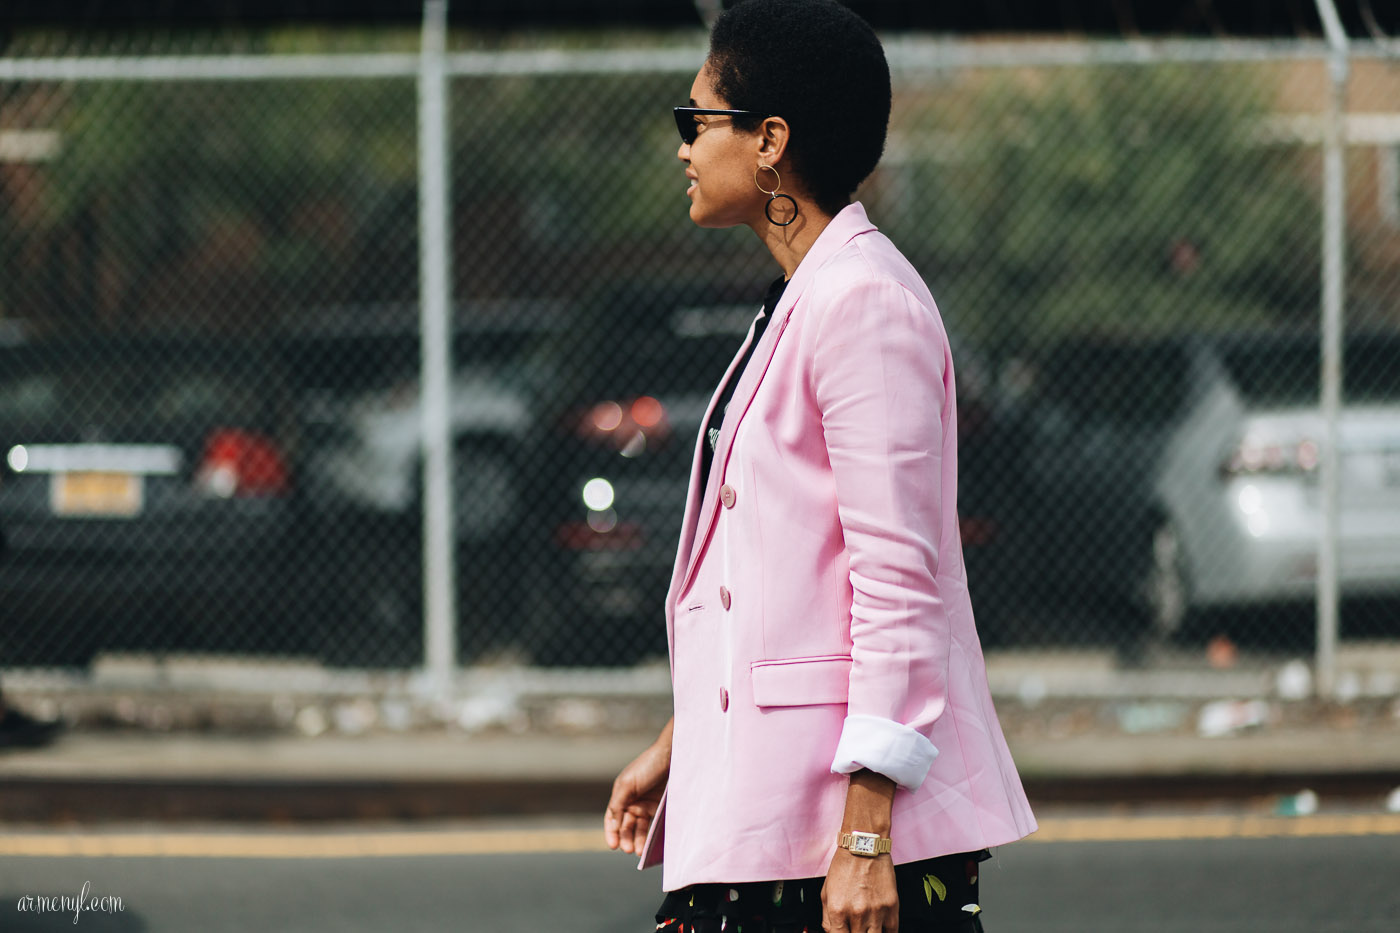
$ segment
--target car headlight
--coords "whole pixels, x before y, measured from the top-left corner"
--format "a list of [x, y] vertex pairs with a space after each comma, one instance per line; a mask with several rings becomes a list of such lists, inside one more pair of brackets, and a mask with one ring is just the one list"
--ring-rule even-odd
[[584, 484], [582, 491], [582, 498], [585, 505], [592, 511], [602, 512], [611, 509], [615, 501], [615, 489], [609, 481], [600, 477], [595, 477]]

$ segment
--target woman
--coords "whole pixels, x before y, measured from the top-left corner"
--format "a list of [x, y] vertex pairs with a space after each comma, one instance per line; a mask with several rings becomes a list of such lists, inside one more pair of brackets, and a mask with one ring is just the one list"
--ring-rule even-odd
[[655, 743], [618, 775], [605, 816], [606, 844], [641, 856], [641, 867], [663, 862], [666, 898], [657, 917], [659, 930], [980, 931], [976, 867], [988, 848], [1021, 838], [1036, 828], [993, 710], [967, 589], [957, 528], [954, 378], [946, 335], [931, 295], [917, 273], [850, 198], [882, 153], [890, 106], [889, 73], [880, 44], [867, 24], [834, 0], [744, 0], [719, 17], [687, 108], [676, 108], [692, 221], [703, 227], [750, 226], [783, 270], [712, 403], [697, 447], [686, 514], [666, 606], [675, 714]]

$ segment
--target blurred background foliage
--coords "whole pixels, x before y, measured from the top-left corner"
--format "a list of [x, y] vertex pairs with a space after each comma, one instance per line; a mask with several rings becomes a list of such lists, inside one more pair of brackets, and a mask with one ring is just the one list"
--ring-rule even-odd
[[[914, 258], [961, 329], [997, 351], [1071, 330], [1177, 329], [1311, 319], [1318, 303], [1317, 157], [1304, 146], [1270, 144], [1260, 132], [1278, 93], [1268, 68], [1184, 65], [897, 73], [897, 103], [886, 160], [863, 192], [876, 219]], [[7, 188], [25, 193], [0, 215], [0, 314], [51, 324], [211, 321], [234, 327], [255, 325], [307, 307], [415, 299], [417, 287], [416, 98], [412, 79], [354, 81], [14, 84], [0, 89], [0, 120], [58, 131], [61, 151]], [[452, 82], [457, 294], [466, 299], [579, 296], [608, 281], [708, 270], [759, 289], [769, 273], [745, 231], [698, 231], [684, 220], [683, 180], [668, 108], [686, 98], [690, 75], [674, 73], [498, 74], [457, 78]], [[223, 52], [317, 52], [410, 49], [411, 33], [280, 31], [222, 38]], [[465, 35], [454, 46], [532, 48], [538, 41]], [[43, 33], [10, 49], [35, 54], [63, 46], [57, 34]], [[685, 47], [699, 61], [693, 32], [653, 36], [654, 47]], [[594, 35], [571, 43], [604, 50], [636, 35]], [[111, 52], [122, 44], [87, 38], [83, 52]]]
[[416, 181], [414, 84], [410, 80], [365, 82], [99, 83], [13, 88], [9, 93], [41, 102], [62, 142], [56, 159], [34, 170], [40, 179], [27, 193], [28, 211], [12, 209], [0, 216], [0, 240], [6, 244], [0, 301], [9, 312], [35, 322], [80, 325], [128, 322], [256, 324], [290, 308], [371, 298], [405, 288], [368, 273], [383, 242], [414, 236], [414, 225], [405, 229], [396, 196], [411, 203]]
[[[1258, 74], [1224, 66], [1106, 67], [973, 74], [948, 88], [905, 97], [896, 120], [894, 200], [911, 202], [908, 208], [882, 211], [899, 243], [910, 245], [948, 308], [978, 309], [964, 328], [987, 346], [1009, 350], [1071, 331], [1163, 331], [1305, 321], [1317, 315], [1318, 186], [1302, 148], [1265, 145], [1259, 133], [1273, 101]], [[1202, 88], [1229, 88], [1229, 93], [1202, 93]]]

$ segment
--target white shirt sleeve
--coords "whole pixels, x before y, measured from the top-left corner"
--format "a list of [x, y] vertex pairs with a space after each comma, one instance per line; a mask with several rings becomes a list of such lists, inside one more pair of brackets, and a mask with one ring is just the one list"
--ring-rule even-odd
[[833, 773], [851, 773], [863, 769], [875, 771], [895, 781], [900, 786], [914, 791], [921, 785], [939, 752], [929, 739], [911, 727], [892, 720], [870, 715], [854, 714], [846, 717], [831, 769]]

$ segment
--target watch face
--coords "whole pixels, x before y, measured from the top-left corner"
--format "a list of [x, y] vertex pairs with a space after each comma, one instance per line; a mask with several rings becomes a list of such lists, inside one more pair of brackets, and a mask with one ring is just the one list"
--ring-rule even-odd
[[876, 854], [876, 845], [878, 837], [868, 834], [855, 834], [850, 849], [854, 854], [872, 855]]

